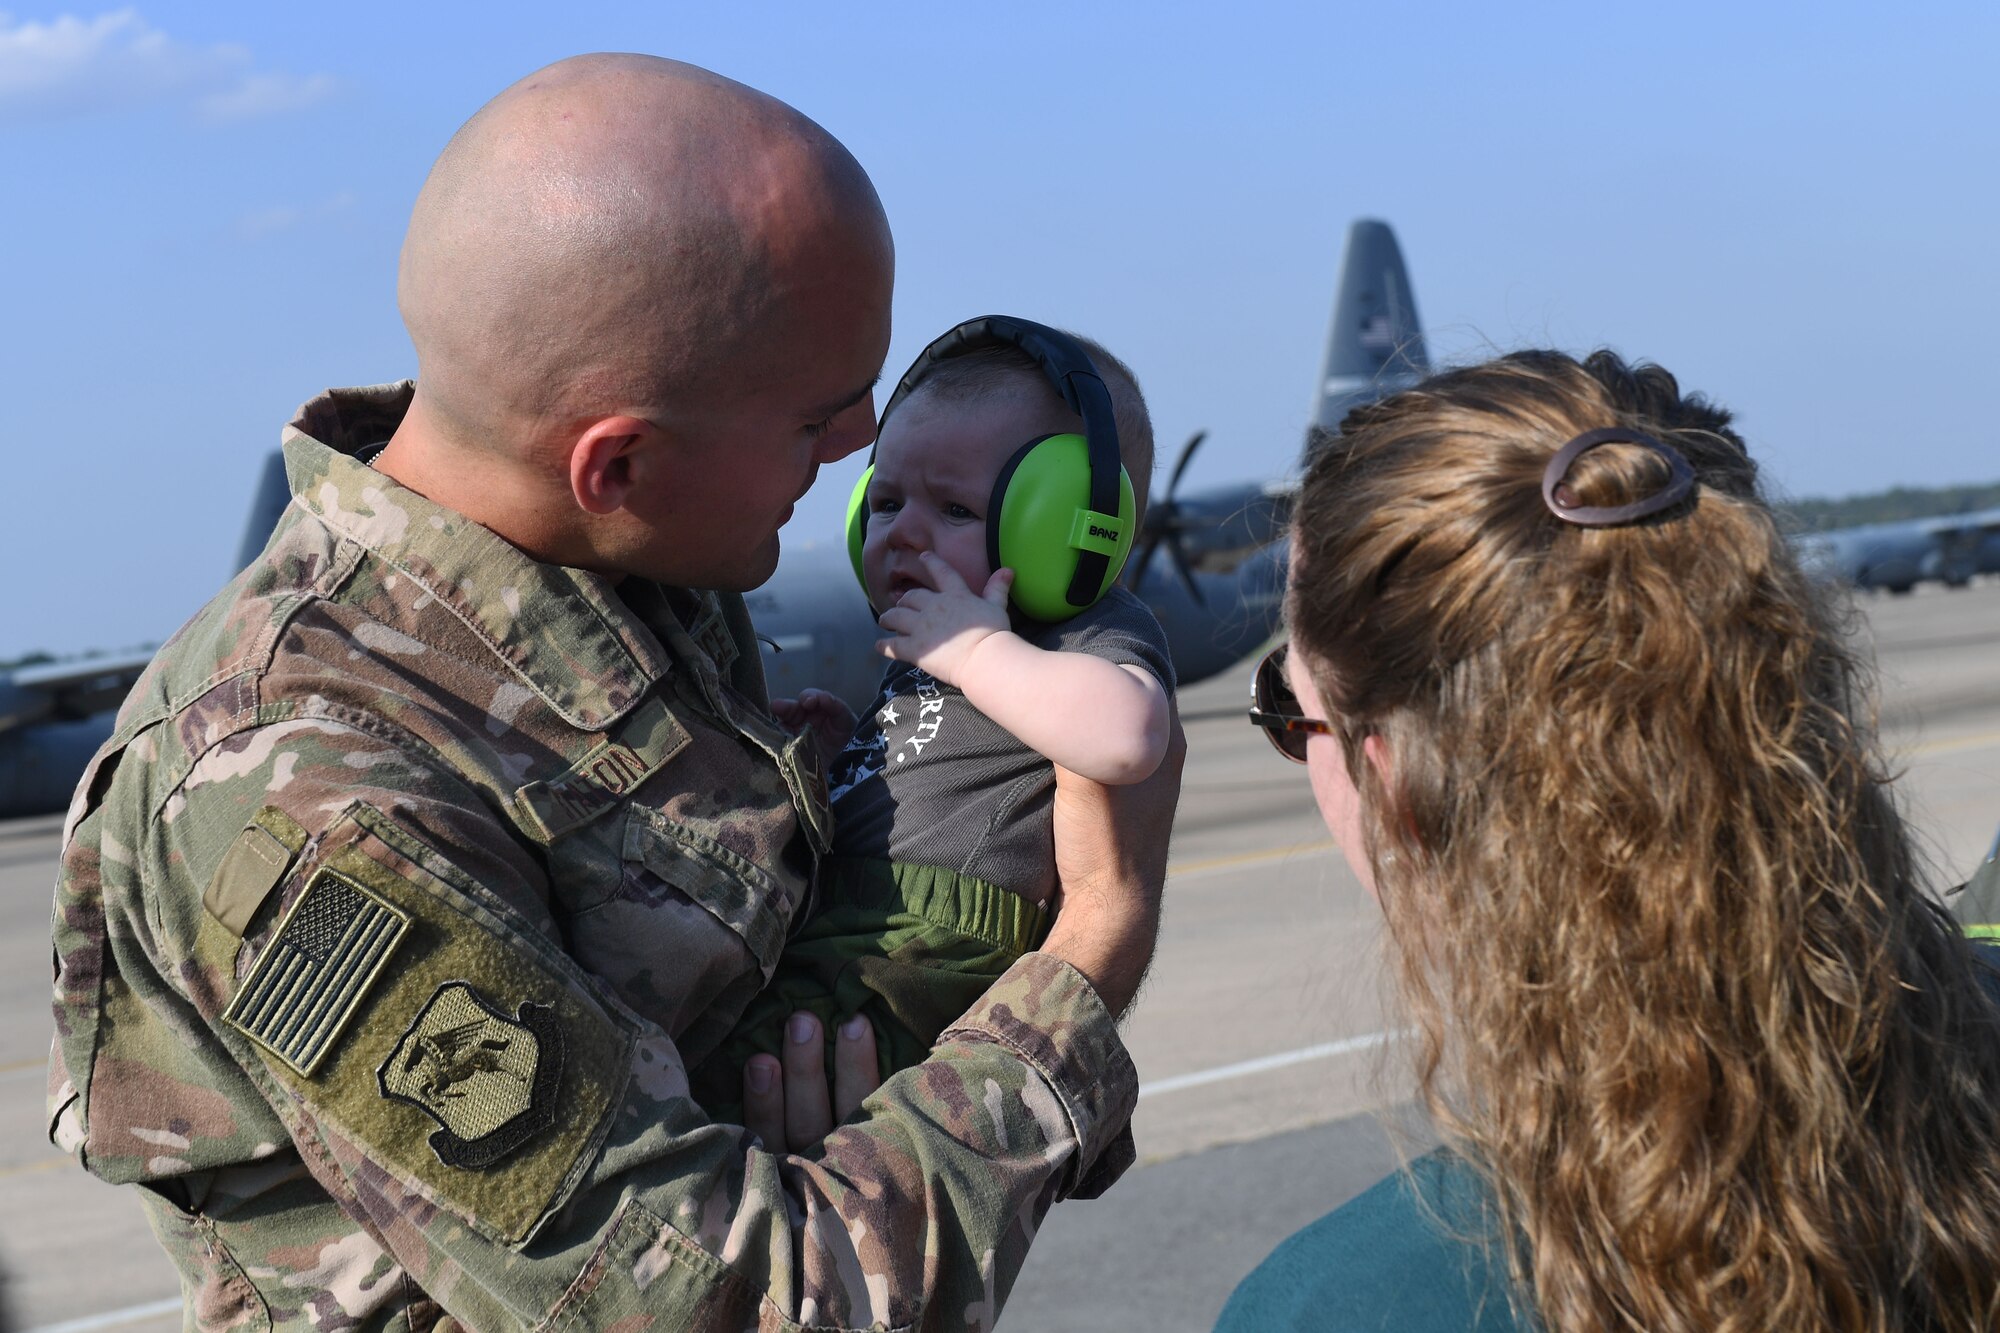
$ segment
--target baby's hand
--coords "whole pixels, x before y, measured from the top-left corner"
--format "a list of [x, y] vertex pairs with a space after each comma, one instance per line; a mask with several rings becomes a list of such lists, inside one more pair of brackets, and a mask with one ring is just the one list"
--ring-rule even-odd
[[891, 636], [877, 642], [877, 650], [885, 656], [913, 663], [940, 681], [963, 687], [962, 672], [973, 651], [991, 635], [1009, 631], [1007, 603], [1014, 572], [1004, 568], [993, 572], [981, 594], [974, 594], [957, 572], [931, 551], [920, 556], [937, 589], [913, 588], [879, 617], [878, 623]]
[[795, 733], [811, 727], [823, 765], [829, 765], [851, 738], [858, 722], [855, 713], [834, 694], [814, 688], [807, 688], [795, 699], [776, 699], [771, 701], [770, 711], [780, 724]]

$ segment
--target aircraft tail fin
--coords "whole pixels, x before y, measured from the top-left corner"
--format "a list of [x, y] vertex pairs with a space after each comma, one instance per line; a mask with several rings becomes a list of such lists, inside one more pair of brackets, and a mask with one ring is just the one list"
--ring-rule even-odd
[[1429, 373], [1430, 365], [1414, 298], [1400, 248], [1389, 225], [1375, 219], [1360, 219], [1351, 224], [1318, 388], [1314, 424], [1321, 430], [1334, 433], [1348, 410], [1411, 385]]
[[238, 572], [252, 563], [265, 547], [290, 500], [291, 493], [282, 453], [274, 450], [264, 459], [252, 496], [250, 508], [233, 569]]

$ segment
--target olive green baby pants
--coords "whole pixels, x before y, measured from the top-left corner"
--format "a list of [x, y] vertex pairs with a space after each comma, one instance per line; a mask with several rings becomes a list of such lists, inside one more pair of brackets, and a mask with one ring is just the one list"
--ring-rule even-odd
[[718, 1123], [740, 1123], [743, 1066], [754, 1053], [780, 1054], [788, 1018], [796, 1011], [812, 1012], [821, 1020], [829, 1072], [836, 1026], [857, 1013], [868, 1017], [874, 1029], [881, 1077], [922, 1062], [941, 1032], [964, 1013], [1021, 955], [1037, 946], [1046, 932], [1048, 914], [1042, 907], [979, 879], [943, 868], [858, 858], [829, 858], [822, 863], [814, 913], [787, 943], [769, 985], [754, 998], [729, 1035], [689, 1073], [694, 1097]]

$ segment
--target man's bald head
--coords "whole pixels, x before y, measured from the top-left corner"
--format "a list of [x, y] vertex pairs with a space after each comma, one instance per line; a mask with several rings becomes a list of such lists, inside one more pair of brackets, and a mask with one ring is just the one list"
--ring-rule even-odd
[[415, 207], [400, 263], [399, 302], [419, 359], [419, 396], [439, 430], [457, 443], [518, 454], [561, 441], [575, 424], [610, 413], [664, 413], [723, 374], [754, 374], [791, 293], [827, 266], [889, 260], [888, 228], [872, 185], [850, 154], [818, 125], [776, 99], [693, 66], [638, 55], [591, 55], [549, 65], [500, 94], [461, 128], [434, 166]]

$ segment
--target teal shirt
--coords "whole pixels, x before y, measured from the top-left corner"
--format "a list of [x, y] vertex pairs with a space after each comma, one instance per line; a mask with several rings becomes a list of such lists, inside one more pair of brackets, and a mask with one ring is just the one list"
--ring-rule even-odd
[[[1530, 1309], [1517, 1318], [1508, 1298], [1511, 1286], [1503, 1247], [1488, 1242], [1494, 1233], [1485, 1186], [1460, 1159], [1441, 1149], [1427, 1155], [1284, 1241], [1233, 1293], [1216, 1326], [1216, 1333], [1359, 1332], [1451, 1333], [1531, 1333], [1538, 1325]], [[2000, 939], [1975, 939], [1975, 950], [1984, 964], [1979, 980], [2000, 1000]], [[1984, 902], [2000, 904], [1998, 891]]]
[[1217, 1323], [1217, 1333], [1281, 1333], [1286, 1330], [1340, 1333], [1387, 1330], [1403, 1333], [1514, 1333], [1534, 1326], [1513, 1316], [1504, 1249], [1480, 1242], [1492, 1233], [1483, 1184], [1461, 1161], [1440, 1150], [1427, 1155], [1284, 1241], [1234, 1292]]

